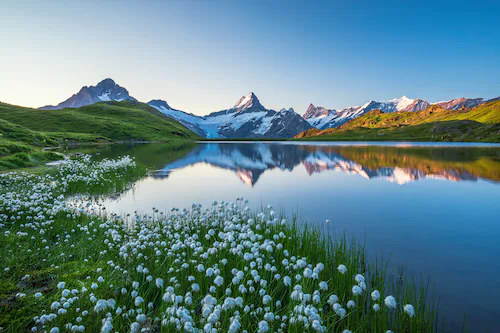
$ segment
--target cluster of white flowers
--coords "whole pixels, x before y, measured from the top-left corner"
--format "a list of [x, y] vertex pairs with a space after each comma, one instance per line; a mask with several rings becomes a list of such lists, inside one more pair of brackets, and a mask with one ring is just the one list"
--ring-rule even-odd
[[[9, 190], [0, 196], [0, 229], [5, 237], [10, 236], [12, 225], [17, 224], [18, 237], [32, 239], [33, 250], [52, 258], [46, 262], [55, 268], [70, 259], [98, 265], [83, 281], [57, 281], [57, 295], [43, 313], [34, 318], [33, 332], [57, 332], [61, 330], [73, 332], [94, 331], [97, 322], [101, 332], [123, 331], [148, 332], [153, 330], [191, 332], [272, 332], [299, 331], [329, 332], [333, 328], [346, 332], [356, 331], [354, 320], [349, 321], [347, 316], [363, 310], [355, 305], [370, 301], [367, 283], [363, 274], [349, 275], [361, 268], [333, 262], [327, 264], [338, 269], [325, 270], [325, 264], [313, 261], [292, 251], [297, 245], [285, 220], [278, 219], [270, 206], [263, 212], [253, 216], [243, 199], [238, 198], [235, 203], [215, 202], [206, 210], [196, 203], [188, 210], [174, 209], [171, 214], [134, 214], [132, 223], [125, 223], [123, 218], [97, 216], [95, 206], [85, 197], [76, 197], [69, 204], [60, 193], [74, 182], [99, 182], [102, 175], [135, 166], [133, 160], [127, 157], [116, 161], [106, 160], [96, 163], [87, 159], [72, 161], [59, 167], [58, 176], [38, 176], [12, 173], [1, 175], [0, 184]], [[403, 313], [412, 318], [416, 310], [409, 304], [399, 309], [394, 296], [387, 296], [384, 302], [388, 310], [383, 315], [392, 316]], [[372, 308], [380, 314], [380, 291], [374, 290], [371, 294]], [[39, 290], [32, 297], [42, 302], [47, 295]], [[63, 214], [66, 223], [60, 223]]]

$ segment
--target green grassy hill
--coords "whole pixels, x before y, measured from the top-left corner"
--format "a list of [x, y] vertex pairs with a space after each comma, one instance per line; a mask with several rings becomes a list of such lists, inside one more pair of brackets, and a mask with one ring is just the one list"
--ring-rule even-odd
[[52, 152], [43, 152], [39, 147], [58, 144], [55, 140], [43, 134], [9, 122], [4, 120], [0, 119], [0, 170], [37, 165], [60, 157]]
[[119, 141], [170, 141], [190, 139], [198, 139], [197, 135], [179, 123], [146, 104], [129, 101], [121, 102], [103, 102], [76, 109], [48, 110], [40, 110], [0, 103], [0, 170], [5, 169], [35, 165], [57, 157], [54, 153], [43, 152], [42, 147], [55, 146], [76, 143], [114, 142]]
[[78, 140], [80, 134], [86, 134], [91, 136], [81, 136], [82, 139], [99, 138], [107, 140], [142, 140], [146, 141], [176, 139], [193, 139], [198, 137], [178, 122], [170, 118], [153, 108], [145, 104], [131, 101], [121, 102], [103, 102], [75, 109], [49, 110], [40, 110], [21, 107], [0, 103], [0, 118], [35, 131], [53, 133], [56, 138], [64, 138], [64, 134], [71, 133], [67, 138], [71, 138], [73, 133]]
[[469, 110], [446, 110], [440, 107], [433, 105], [424, 110], [416, 112], [404, 112], [384, 113], [379, 110], [371, 111], [360, 117], [346, 123], [338, 128], [334, 128], [323, 130], [311, 129], [300, 134], [294, 138], [309, 140], [400, 140], [427, 141], [465, 141], [488, 142], [500, 142], [500, 100], [481, 105]]

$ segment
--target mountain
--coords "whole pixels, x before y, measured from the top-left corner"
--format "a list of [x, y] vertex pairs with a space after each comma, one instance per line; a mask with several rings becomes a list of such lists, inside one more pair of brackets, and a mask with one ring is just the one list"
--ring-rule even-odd
[[234, 106], [228, 109], [211, 113], [206, 116], [198, 116], [171, 108], [165, 101], [155, 100], [149, 102], [148, 104], [168, 116], [177, 120], [196, 133], [207, 138], [286, 138], [291, 137], [312, 127], [304, 119], [291, 108], [278, 111], [267, 109], [263, 106], [255, 94], [251, 92], [247, 96], [243, 96], [236, 102]]
[[242, 96], [235, 105], [230, 109], [233, 110], [243, 112], [267, 111], [263, 105], [261, 104], [256, 95], [252, 92], [251, 92], [246, 96]]
[[[357, 118], [373, 110], [379, 110], [385, 113], [400, 112], [415, 112], [425, 110], [432, 104], [425, 100], [419, 99], [412, 99], [405, 96], [387, 101], [371, 101], [361, 106], [356, 106], [347, 108], [340, 110], [331, 110], [321, 107], [315, 107], [311, 103], [303, 117], [307, 120], [310, 125], [321, 130], [339, 127], [349, 121]], [[431, 105], [435, 105], [447, 110], [454, 110], [469, 109], [488, 102], [498, 100], [500, 97], [495, 98], [490, 100], [486, 100], [482, 98], [463, 98], [454, 99], [435, 103]]]
[[434, 104], [449, 110], [458, 110], [462, 108], [472, 108], [483, 103], [485, 99], [481, 98], [467, 98], [463, 97], [461, 98], [453, 99], [448, 101], [444, 101], [435, 103]]
[[336, 110], [328, 110], [322, 107], [315, 108], [313, 104], [311, 104], [303, 117], [307, 120], [310, 125], [319, 129], [324, 129], [337, 127], [351, 120], [361, 116], [373, 110], [378, 109], [384, 112], [408, 111], [413, 112], [422, 110], [426, 108], [430, 105], [427, 101], [419, 99], [411, 99], [405, 96], [403, 97], [386, 101], [378, 102], [373, 100], [361, 106], [356, 106], [343, 109], [338, 111]]
[[[316, 133], [315, 129], [324, 130], [330, 128], [337, 128], [374, 110], [379, 110], [384, 113], [405, 112], [416, 112], [424, 110], [431, 105], [428, 101], [420, 99], [411, 99], [406, 96], [386, 101], [370, 101], [364, 105], [345, 108], [341, 110], [330, 109], [320, 106], [310, 105], [303, 116], [298, 115], [292, 108], [277, 111], [264, 107], [255, 94], [252, 92], [240, 98], [231, 108], [211, 113], [205, 116], [199, 116], [173, 108], [164, 100], [156, 99], [151, 100], [147, 104], [165, 116], [176, 120], [201, 137], [210, 138], [286, 138], [293, 137], [305, 131], [312, 130], [307, 133]], [[66, 108], [78, 108], [101, 102], [120, 101], [138, 101], [131, 96], [127, 90], [108, 78], [100, 82], [95, 86], [85, 87], [65, 101], [55, 106], [49, 105], [39, 109], [44, 110], [54, 110]], [[460, 98], [432, 104], [448, 110], [460, 110], [469, 109], [488, 102], [482, 98]]]
[[332, 111], [334, 112], [338, 112], [335, 110], [329, 110], [325, 108], [320, 106], [316, 107], [311, 103], [303, 116], [304, 119], [316, 118], [320, 118], [326, 116], [328, 116]]
[[322, 130], [313, 128], [299, 134], [294, 138], [301, 139], [326, 140], [374, 140], [378, 141], [389, 140], [399, 141], [403, 140], [424, 141], [461, 141], [500, 142], [500, 99], [495, 101], [480, 104], [471, 109], [463, 108], [456, 110], [448, 110], [436, 104], [431, 105], [424, 110], [413, 112], [404, 111], [396, 112], [383, 112], [377, 109], [371, 111], [336, 128], [329, 128]]
[[54, 110], [66, 108], [77, 108], [93, 104], [98, 102], [109, 101], [118, 101], [129, 100], [136, 101], [136, 99], [130, 96], [128, 90], [115, 83], [112, 79], [108, 78], [98, 83], [96, 86], [89, 86], [91, 87], [84, 86], [80, 91], [64, 101], [55, 106], [50, 105], [39, 108], [41, 110]]

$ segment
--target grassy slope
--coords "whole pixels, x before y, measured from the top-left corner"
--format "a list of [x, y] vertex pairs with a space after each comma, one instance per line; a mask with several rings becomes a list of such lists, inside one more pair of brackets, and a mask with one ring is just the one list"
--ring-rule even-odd
[[21, 126], [13, 124], [4, 120], [0, 119], [0, 170], [22, 167], [34, 166], [48, 161], [60, 158], [58, 154], [51, 152], [43, 152], [38, 147], [42, 146], [55, 145], [56, 141], [42, 133], [30, 130]]
[[113, 102], [99, 103], [76, 109], [48, 110], [39, 110], [14, 106], [6, 104], [0, 104], [0, 118], [35, 131], [43, 132], [58, 139], [89, 138], [84, 135], [90, 135], [94, 138], [102, 138], [108, 140], [150, 140], [187, 139], [198, 138], [195, 134], [176, 121], [169, 118], [150, 106], [140, 103], [125, 101], [123, 102]]
[[43, 152], [41, 148], [49, 146], [56, 146], [69, 143], [92, 143], [116, 141], [170, 141], [180, 139], [196, 139], [198, 136], [179, 123], [145, 104], [133, 102], [110, 102], [96, 104], [77, 109], [49, 110], [43, 111], [0, 103], [0, 170], [33, 166], [61, 157], [51, 152]]
[[339, 128], [322, 130], [312, 129], [300, 134], [295, 138], [314, 140], [404, 140], [427, 141], [467, 141], [500, 142], [500, 100], [481, 105], [470, 110], [456, 111], [443, 109], [436, 106], [431, 106], [425, 110], [417, 112], [407, 112], [385, 113], [375, 110], [368, 113], [343, 125]]

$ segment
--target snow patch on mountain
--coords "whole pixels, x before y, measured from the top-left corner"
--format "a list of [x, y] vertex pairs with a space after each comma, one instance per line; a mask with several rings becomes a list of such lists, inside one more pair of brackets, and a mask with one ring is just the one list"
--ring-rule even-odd
[[103, 93], [102, 95], [96, 96], [102, 101], [111, 101], [110, 96], [109, 98], [109, 93], [107, 92], [105, 93]]

